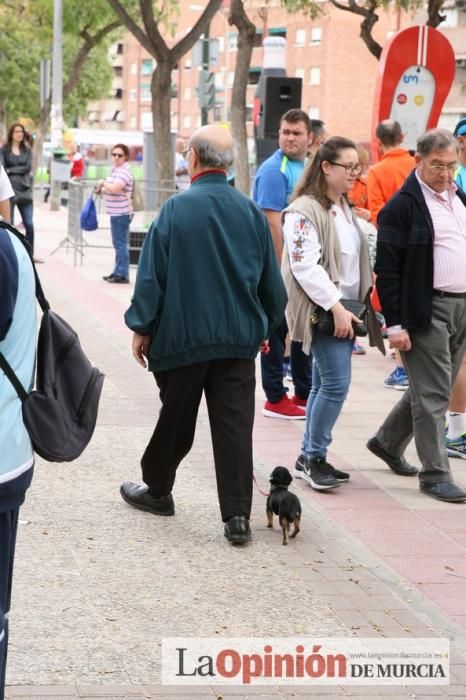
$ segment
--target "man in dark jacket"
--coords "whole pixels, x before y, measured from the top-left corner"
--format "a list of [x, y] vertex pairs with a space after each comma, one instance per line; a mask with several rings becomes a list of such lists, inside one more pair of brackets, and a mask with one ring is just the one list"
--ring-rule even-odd
[[403, 454], [413, 435], [422, 468], [419, 474], [421, 492], [443, 501], [466, 502], [466, 491], [453, 481], [444, 440], [445, 415], [452, 387], [466, 348], [466, 197], [453, 181], [457, 164], [457, 148], [454, 137], [447, 131], [435, 128], [420, 137], [417, 145], [416, 168], [398, 193], [388, 202], [379, 215], [376, 265], [377, 287], [391, 345], [401, 351], [409, 379], [409, 388], [367, 445], [372, 452], [384, 460], [394, 472], [404, 475], [416, 475], [417, 469], [406, 462]]
[[231, 543], [244, 543], [250, 539], [249, 521], [252, 498], [252, 431], [254, 415], [255, 357], [262, 343], [282, 319], [286, 302], [286, 294], [274, 253], [272, 241], [265, 217], [256, 205], [228, 184], [226, 174], [233, 161], [233, 143], [228, 131], [218, 126], [204, 126], [194, 133], [187, 154], [192, 187], [167, 201], [145, 240], [138, 268], [134, 297], [125, 317], [127, 326], [134, 331], [133, 353], [137, 361], [145, 367], [145, 357], [159, 387], [162, 406], [155, 430], [141, 460], [144, 485], [125, 482], [120, 491], [124, 500], [132, 506], [159, 515], [174, 515], [172, 493], [177, 467], [192, 447], [199, 404], [204, 391], [209, 413], [221, 514], [225, 525], [225, 535]]

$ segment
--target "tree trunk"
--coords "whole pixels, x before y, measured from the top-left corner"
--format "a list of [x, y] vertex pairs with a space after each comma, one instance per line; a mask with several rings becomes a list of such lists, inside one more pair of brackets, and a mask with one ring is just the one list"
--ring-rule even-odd
[[[155, 175], [158, 205], [168, 198], [175, 188], [174, 178], [174, 155], [171, 136], [171, 74], [173, 66], [169, 59], [161, 59], [152, 75], [151, 87], [154, 145]], [[144, 157], [150, 157], [148, 153]]]
[[231, 0], [229, 22], [238, 28], [238, 47], [231, 101], [231, 120], [232, 134], [237, 150], [235, 166], [235, 185], [243, 194], [250, 195], [250, 182], [246, 119], [246, 101], [248, 78], [251, 59], [256, 31], [256, 27], [246, 15], [242, 0]]

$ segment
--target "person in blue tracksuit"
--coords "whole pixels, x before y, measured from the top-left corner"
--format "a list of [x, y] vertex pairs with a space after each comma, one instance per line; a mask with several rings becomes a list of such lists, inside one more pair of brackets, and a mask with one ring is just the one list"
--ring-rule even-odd
[[[19, 508], [24, 501], [26, 491], [32, 479], [34, 459], [31, 441], [23, 423], [21, 402], [8, 378], [0, 369], [0, 582], [0, 700], [4, 699], [8, 633], [8, 622], [11, 594], [13, 564]], [[0, 350], [27, 391], [32, 390], [35, 364], [36, 332], [35, 281], [30, 258], [22, 243], [5, 229], [0, 228]]]

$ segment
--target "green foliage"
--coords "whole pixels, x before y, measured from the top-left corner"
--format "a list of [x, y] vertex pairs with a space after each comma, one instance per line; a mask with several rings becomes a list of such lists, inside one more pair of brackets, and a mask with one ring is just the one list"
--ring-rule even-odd
[[[374, 3], [369, 0], [357, 0], [353, 3], [360, 7], [369, 7], [375, 9], [382, 7], [386, 9], [390, 6], [397, 9], [401, 9], [407, 11], [413, 11], [418, 9], [425, 4], [423, 0], [377, 0], [374, 7]], [[314, 0], [281, 0], [282, 6], [291, 13], [298, 12], [302, 12], [314, 19], [323, 13], [322, 4]], [[338, 0], [341, 4], [349, 6], [351, 3], [346, 0]]]
[[[80, 76], [77, 86], [64, 100], [63, 106], [65, 123], [71, 125], [77, 117], [81, 117], [86, 114], [87, 106], [90, 101], [107, 97], [110, 93], [113, 71], [108, 59], [107, 53], [111, 39], [108, 39], [92, 49], [80, 72]], [[75, 36], [65, 35], [63, 46], [63, 70], [65, 78], [69, 75], [73, 67], [74, 59], [81, 43]]]
[[[7, 123], [20, 118], [27, 118], [37, 121], [39, 117], [39, 79], [40, 61], [52, 56], [53, 28], [53, 0], [24, 0], [19, 12], [13, 3], [0, 5], [0, 66], [2, 78], [0, 82], [0, 112]], [[72, 71], [78, 51], [84, 42], [83, 31], [93, 36], [102, 28], [115, 21], [115, 16], [105, 0], [64, 0], [63, 5], [63, 73], [64, 84]], [[113, 71], [107, 57], [108, 46], [115, 37], [115, 32], [105, 36], [98, 46], [92, 49], [82, 68], [76, 87], [64, 101], [65, 119], [82, 115], [89, 100], [108, 96]]]

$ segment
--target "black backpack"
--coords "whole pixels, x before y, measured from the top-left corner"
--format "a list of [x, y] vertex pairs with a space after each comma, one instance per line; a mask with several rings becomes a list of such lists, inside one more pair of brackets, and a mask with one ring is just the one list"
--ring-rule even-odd
[[92, 366], [81, 347], [77, 334], [62, 318], [52, 311], [46, 299], [25, 237], [9, 224], [1, 220], [0, 226], [8, 230], [20, 239], [31, 257], [36, 283], [36, 295], [43, 312], [38, 338], [37, 353], [37, 367], [35, 389], [28, 394], [2, 353], [0, 353], [0, 367], [13, 385], [22, 403], [23, 420], [30, 437], [35, 452], [49, 462], [69, 462], [79, 457], [91, 439], [96, 424], [99, 402], [105, 375]]

